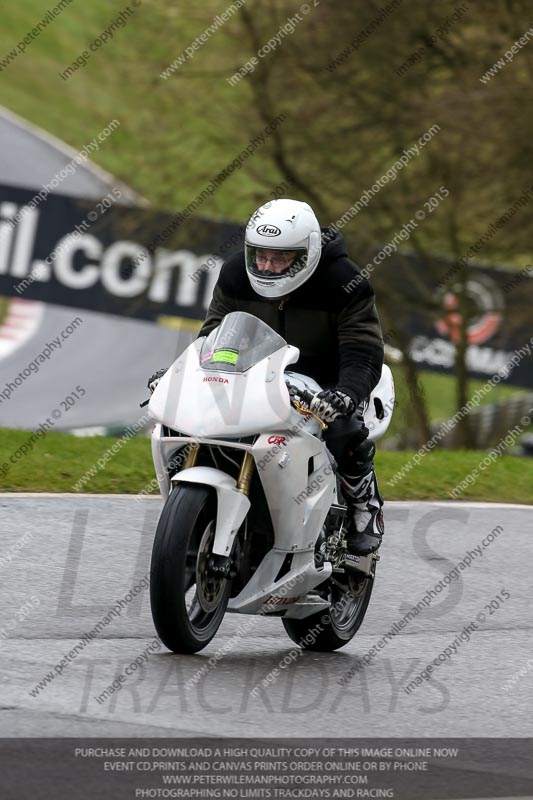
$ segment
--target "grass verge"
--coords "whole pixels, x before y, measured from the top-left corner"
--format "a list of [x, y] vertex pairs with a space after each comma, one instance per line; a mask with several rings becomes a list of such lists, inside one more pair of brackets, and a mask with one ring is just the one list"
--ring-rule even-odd
[[[387, 499], [420, 500], [449, 500], [448, 493], [477, 467], [480, 478], [465, 490], [459, 499], [498, 502], [532, 503], [533, 460], [511, 456], [502, 456], [483, 471], [478, 467], [485, 454], [479, 451], [449, 451], [437, 450], [429, 454], [399, 482], [391, 486], [387, 484], [413, 454], [408, 452], [378, 452], [376, 463], [382, 492]], [[29, 438], [30, 432], [0, 428], [1, 453], [0, 458], [1, 491], [42, 492], [74, 492], [77, 483], [104, 455], [119, 439], [108, 437], [81, 438], [66, 434], [51, 432], [34, 444], [33, 449], [21, 457], [15, 456], [18, 450]], [[81, 492], [100, 493], [139, 493], [154, 479], [149, 440], [143, 436], [124, 441], [116, 454], [83, 485]]]

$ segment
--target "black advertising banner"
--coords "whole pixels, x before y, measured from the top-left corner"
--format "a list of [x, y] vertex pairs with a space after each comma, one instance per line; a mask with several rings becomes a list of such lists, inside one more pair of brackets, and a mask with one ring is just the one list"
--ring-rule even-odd
[[[112, 191], [99, 201], [77, 199], [61, 195], [49, 195], [43, 203], [29, 190], [0, 185], [0, 294], [154, 321], [166, 316], [203, 320], [223, 260], [242, 246], [243, 226], [199, 218], [179, 212], [174, 215], [145, 208], [118, 206]], [[408, 334], [412, 356], [421, 368], [448, 373], [453, 372], [460, 317], [460, 305], [457, 266], [438, 258], [427, 261], [395, 254], [384, 257], [381, 250], [367, 264], [361, 263], [375, 287], [386, 330], [400, 328]], [[467, 366], [471, 376], [485, 380], [499, 372], [506, 383], [533, 388], [533, 264], [519, 272], [469, 266], [466, 302], [469, 316]], [[358, 247], [350, 247], [350, 254], [358, 261]]]
[[[446, 373], [453, 372], [457, 345], [460, 337], [461, 311], [461, 285], [458, 280], [458, 267], [447, 261], [436, 259], [424, 261], [418, 258], [397, 257], [389, 259], [370, 275], [388, 328], [398, 327], [406, 333], [412, 357], [420, 368]], [[484, 380], [499, 373], [505, 383], [533, 388], [533, 264], [519, 271], [511, 271], [507, 269], [469, 266], [463, 307], [468, 315], [466, 364], [469, 375]]]
[[2, 774], [2, 797], [11, 800], [22, 798], [53, 798], [57, 800], [91, 800], [98, 798], [248, 798], [394, 798], [398, 800], [455, 800], [471, 798], [527, 798], [533, 795], [533, 743], [531, 739], [226, 739], [93, 739], [0, 739], [0, 767]]
[[0, 185], [0, 294], [155, 321], [161, 315], [179, 316], [197, 320], [203, 319], [223, 259], [240, 246], [242, 235], [239, 226], [184, 216], [181, 212], [174, 215], [143, 208], [118, 206], [112, 192], [100, 201], [82, 200], [61, 195], [49, 195], [44, 203], [30, 204], [38, 197], [31, 191]]

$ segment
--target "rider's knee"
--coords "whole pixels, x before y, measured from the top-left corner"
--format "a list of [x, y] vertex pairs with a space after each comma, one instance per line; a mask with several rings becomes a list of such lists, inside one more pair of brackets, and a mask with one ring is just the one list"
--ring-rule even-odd
[[363, 441], [359, 440], [352, 440], [347, 442], [346, 449], [341, 459], [338, 461], [340, 469], [354, 475], [367, 470], [372, 463], [376, 450], [375, 442], [367, 436]]

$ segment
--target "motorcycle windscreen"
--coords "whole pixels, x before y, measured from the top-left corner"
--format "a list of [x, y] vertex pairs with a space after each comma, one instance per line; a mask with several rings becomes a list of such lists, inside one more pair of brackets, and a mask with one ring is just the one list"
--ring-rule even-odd
[[221, 371], [237, 373], [244, 373], [260, 361], [286, 346], [286, 341], [264, 322], [257, 318], [245, 312], [232, 312], [225, 317], [220, 325], [209, 334], [203, 343], [200, 353], [200, 365], [202, 369], [209, 371]]
[[154, 418], [166, 425], [187, 435], [224, 437], [241, 436], [284, 428], [289, 424], [292, 413], [284, 377], [285, 366], [297, 360], [300, 351], [291, 347], [265, 323], [244, 312], [234, 312], [226, 317], [218, 328], [205, 339], [196, 340], [172, 366], [161, 380], [150, 401], [149, 409]]

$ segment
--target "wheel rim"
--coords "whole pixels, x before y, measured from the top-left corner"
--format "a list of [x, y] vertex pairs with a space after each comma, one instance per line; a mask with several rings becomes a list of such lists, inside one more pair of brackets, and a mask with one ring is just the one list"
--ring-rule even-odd
[[209, 575], [207, 568], [207, 563], [215, 533], [214, 523], [212, 519], [205, 528], [199, 542], [198, 547], [193, 546], [188, 550], [186, 562], [186, 585], [185, 602], [187, 617], [192, 628], [199, 633], [205, 630], [210, 624], [216, 614], [227, 588], [227, 579]]
[[337, 633], [341, 635], [349, 633], [353, 627], [364, 605], [365, 598], [368, 588], [368, 579], [361, 582], [350, 580], [346, 591], [339, 590], [339, 587], [333, 587], [331, 594], [331, 607], [329, 611], [329, 615], [333, 626]]

